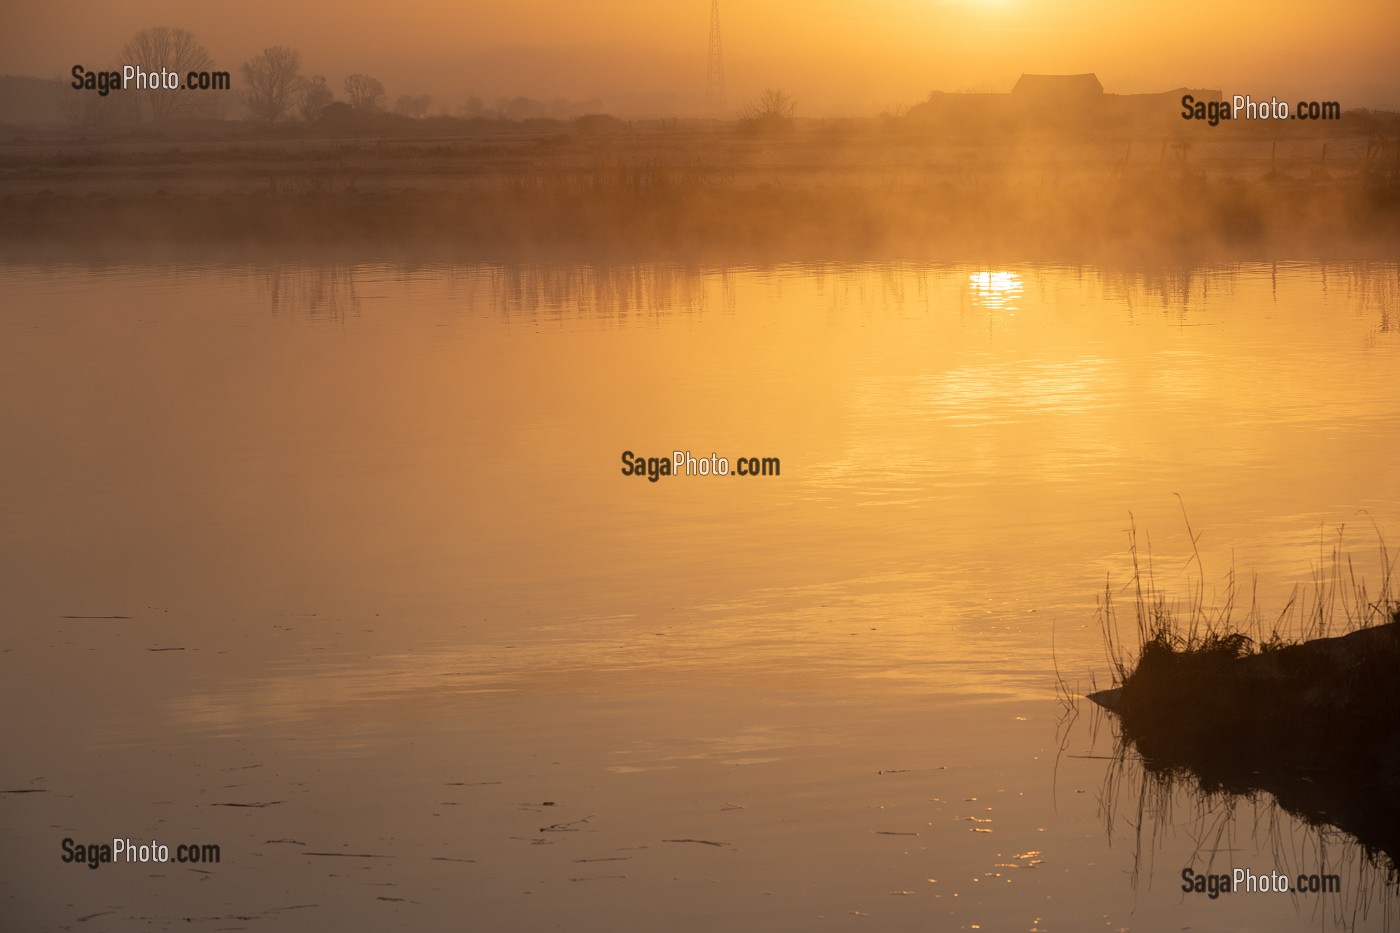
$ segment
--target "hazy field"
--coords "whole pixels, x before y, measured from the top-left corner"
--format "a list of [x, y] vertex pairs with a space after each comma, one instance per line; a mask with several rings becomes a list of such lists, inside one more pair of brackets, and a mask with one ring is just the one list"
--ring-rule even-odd
[[1041, 130], [958, 136], [935, 124], [891, 119], [799, 122], [772, 132], [746, 132], [732, 124], [682, 122], [525, 125], [507, 123], [467, 136], [423, 138], [15, 139], [0, 149], [0, 234], [22, 255], [83, 246], [98, 255], [179, 255], [215, 247], [223, 257], [339, 252], [470, 258], [681, 258], [730, 262], [874, 258], [962, 258], [970, 255], [1049, 259], [1121, 256], [1134, 258], [1390, 256], [1400, 241], [1394, 139], [1346, 131], [1270, 138], [1230, 128], [1135, 139], [1105, 131], [1073, 137]]

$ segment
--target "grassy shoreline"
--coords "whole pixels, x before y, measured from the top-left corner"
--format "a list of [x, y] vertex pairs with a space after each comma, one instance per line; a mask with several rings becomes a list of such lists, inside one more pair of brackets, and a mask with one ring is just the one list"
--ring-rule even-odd
[[1139, 565], [1134, 536], [1132, 589], [1138, 645], [1131, 653], [1119, 638], [1111, 588], [1099, 603], [1114, 685], [1088, 697], [1117, 717], [1120, 759], [1133, 749], [1148, 774], [1168, 787], [1184, 781], [1201, 793], [1250, 795], [1259, 790], [1270, 792], [1285, 809], [1312, 823], [1336, 826], [1357, 838], [1373, 858], [1379, 855], [1393, 881], [1400, 861], [1400, 602], [1393, 587], [1395, 562], [1380, 542], [1382, 577], [1378, 594], [1351, 574], [1351, 561], [1334, 549], [1330, 577], [1317, 573], [1311, 593], [1296, 594], [1267, 635], [1255, 609], [1243, 626], [1234, 619], [1233, 580], [1220, 608], [1208, 609], [1200, 582], [1185, 613], [1171, 608]]

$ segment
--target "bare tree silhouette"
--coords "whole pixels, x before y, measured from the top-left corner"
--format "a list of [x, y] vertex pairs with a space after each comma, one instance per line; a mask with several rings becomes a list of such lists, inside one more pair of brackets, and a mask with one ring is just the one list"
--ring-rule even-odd
[[432, 97], [426, 94], [414, 95], [404, 94], [397, 98], [394, 107], [394, 113], [402, 115], [417, 118], [425, 117], [431, 105]]
[[468, 97], [467, 101], [457, 107], [457, 116], [468, 119], [486, 116], [490, 110], [481, 98], [473, 95]]
[[303, 80], [299, 70], [300, 59], [298, 51], [282, 46], [274, 46], [265, 49], [257, 56], [240, 66], [244, 84], [239, 95], [255, 119], [272, 122], [280, 119], [297, 104]]
[[297, 107], [300, 117], [307, 122], [311, 122], [319, 118], [325, 107], [334, 101], [333, 93], [329, 87], [324, 76], [316, 75], [305, 80], [301, 85]]
[[[209, 70], [212, 60], [206, 48], [187, 30], [162, 26], [141, 30], [121, 50], [121, 59], [124, 64], [136, 66], [147, 72], [158, 72], [163, 68], [176, 73], [182, 83], [189, 71]], [[172, 119], [190, 116], [196, 112], [202, 97], [207, 102], [211, 95], [180, 90], [158, 89], [142, 90], [128, 89], [135, 103], [135, 116], [139, 123], [145, 113], [149, 113], [153, 123], [160, 126]]]
[[382, 106], [385, 98], [385, 90], [381, 82], [370, 76], [363, 74], [353, 74], [345, 79], [344, 88], [350, 104], [358, 110], [367, 111], [379, 110]]
[[[101, 128], [111, 123], [118, 113], [118, 106], [111, 97], [105, 97], [83, 90], [74, 90], [65, 77], [58, 77], [53, 80], [51, 86], [54, 99], [65, 122], [77, 129], [88, 130]], [[110, 71], [115, 69], [105, 68], [101, 71]]]
[[796, 105], [795, 99], [785, 92], [775, 88], [767, 88], [745, 106], [741, 115], [746, 119], [770, 122], [785, 122], [794, 116]]

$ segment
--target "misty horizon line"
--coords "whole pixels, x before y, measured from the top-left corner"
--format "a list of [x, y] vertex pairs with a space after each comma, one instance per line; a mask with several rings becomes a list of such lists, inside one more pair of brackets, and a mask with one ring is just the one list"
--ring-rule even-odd
[[[490, 119], [518, 122], [528, 120], [569, 120], [585, 116], [608, 116], [633, 120], [702, 119], [729, 121], [740, 119], [765, 94], [776, 89], [771, 85], [750, 94], [729, 96], [743, 103], [731, 102], [721, 114], [707, 112], [704, 89], [692, 93], [652, 92], [651, 97], [671, 100], [673, 106], [663, 109], [659, 99], [649, 108], [638, 108], [636, 103], [605, 96], [586, 97], [546, 96], [510, 92], [491, 94], [454, 90], [442, 99], [433, 94], [398, 94], [386, 87], [384, 102], [370, 109], [377, 112], [417, 118]], [[1097, 87], [1096, 98], [1165, 98], [1176, 93], [1191, 92], [1231, 96], [1225, 88], [1197, 82], [1175, 84], [1156, 91], [1110, 90], [1100, 83], [1096, 72], [1059, 73], [1022, 71], [1006, 90], [999, 90], [989, 82], [958, 86], [954, 91], [935, 88], [916, 101], [863, 112], [796, 111], [789, 116], [799, 119], [864, 119], [902, 116], [905, 112], [941, 98], [1032, 98], [1034, 94], [1018, 94], [1017, 87], [1026, 80], [1091, 79]], [[200, 94], [208, 100], [223, 98], [206, 118], [232, 122], [263, 123], [250, 112], [240, 97], [240, 76], [235, 70], [231, 88]], [[36, 82], [60, 90], [73, 88], [70, 79], [29, 74], [0, 73], [0, 82]], [[60, 113], [55, 120], [14, 119], [0, 94], [0, 125], [29, 125], [63, 121]], [[410, 96], [419, 101], [432, 100], [430, 110], [406, 114], [389, 102], [397, 95], [399, 106]], [[1342, 112], [1400, 113], [1400, 105], [1381, 107], [1341, 102]], [[307, 123], [289, 114], [270, 123]], [[784, 95], [798, 108], [803, 100], [783, 91]], [[345, 96], [332, 94], [330, 103], [345, 103]], [[298, 78], [324, 80], [326, 76], [306, 74]], [[121, 66], [98, 68], [119, 74]], [[138, 94], [162, 92], [125, 88]], [[238, 109], [230, 115], [230, 102]], [[71, 90], [77, 96], [88, 91]]]

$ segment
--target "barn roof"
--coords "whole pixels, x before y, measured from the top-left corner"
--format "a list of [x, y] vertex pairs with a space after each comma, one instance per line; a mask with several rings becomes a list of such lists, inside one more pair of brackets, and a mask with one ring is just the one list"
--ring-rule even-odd
[[1096, 96], [1103, 94], [1103, 87], [1096, 75], [1091, 73], [1068, 75], [1048, 75], [1022, 74], [1011, 92], [1020, 95], [1064, 97]]

